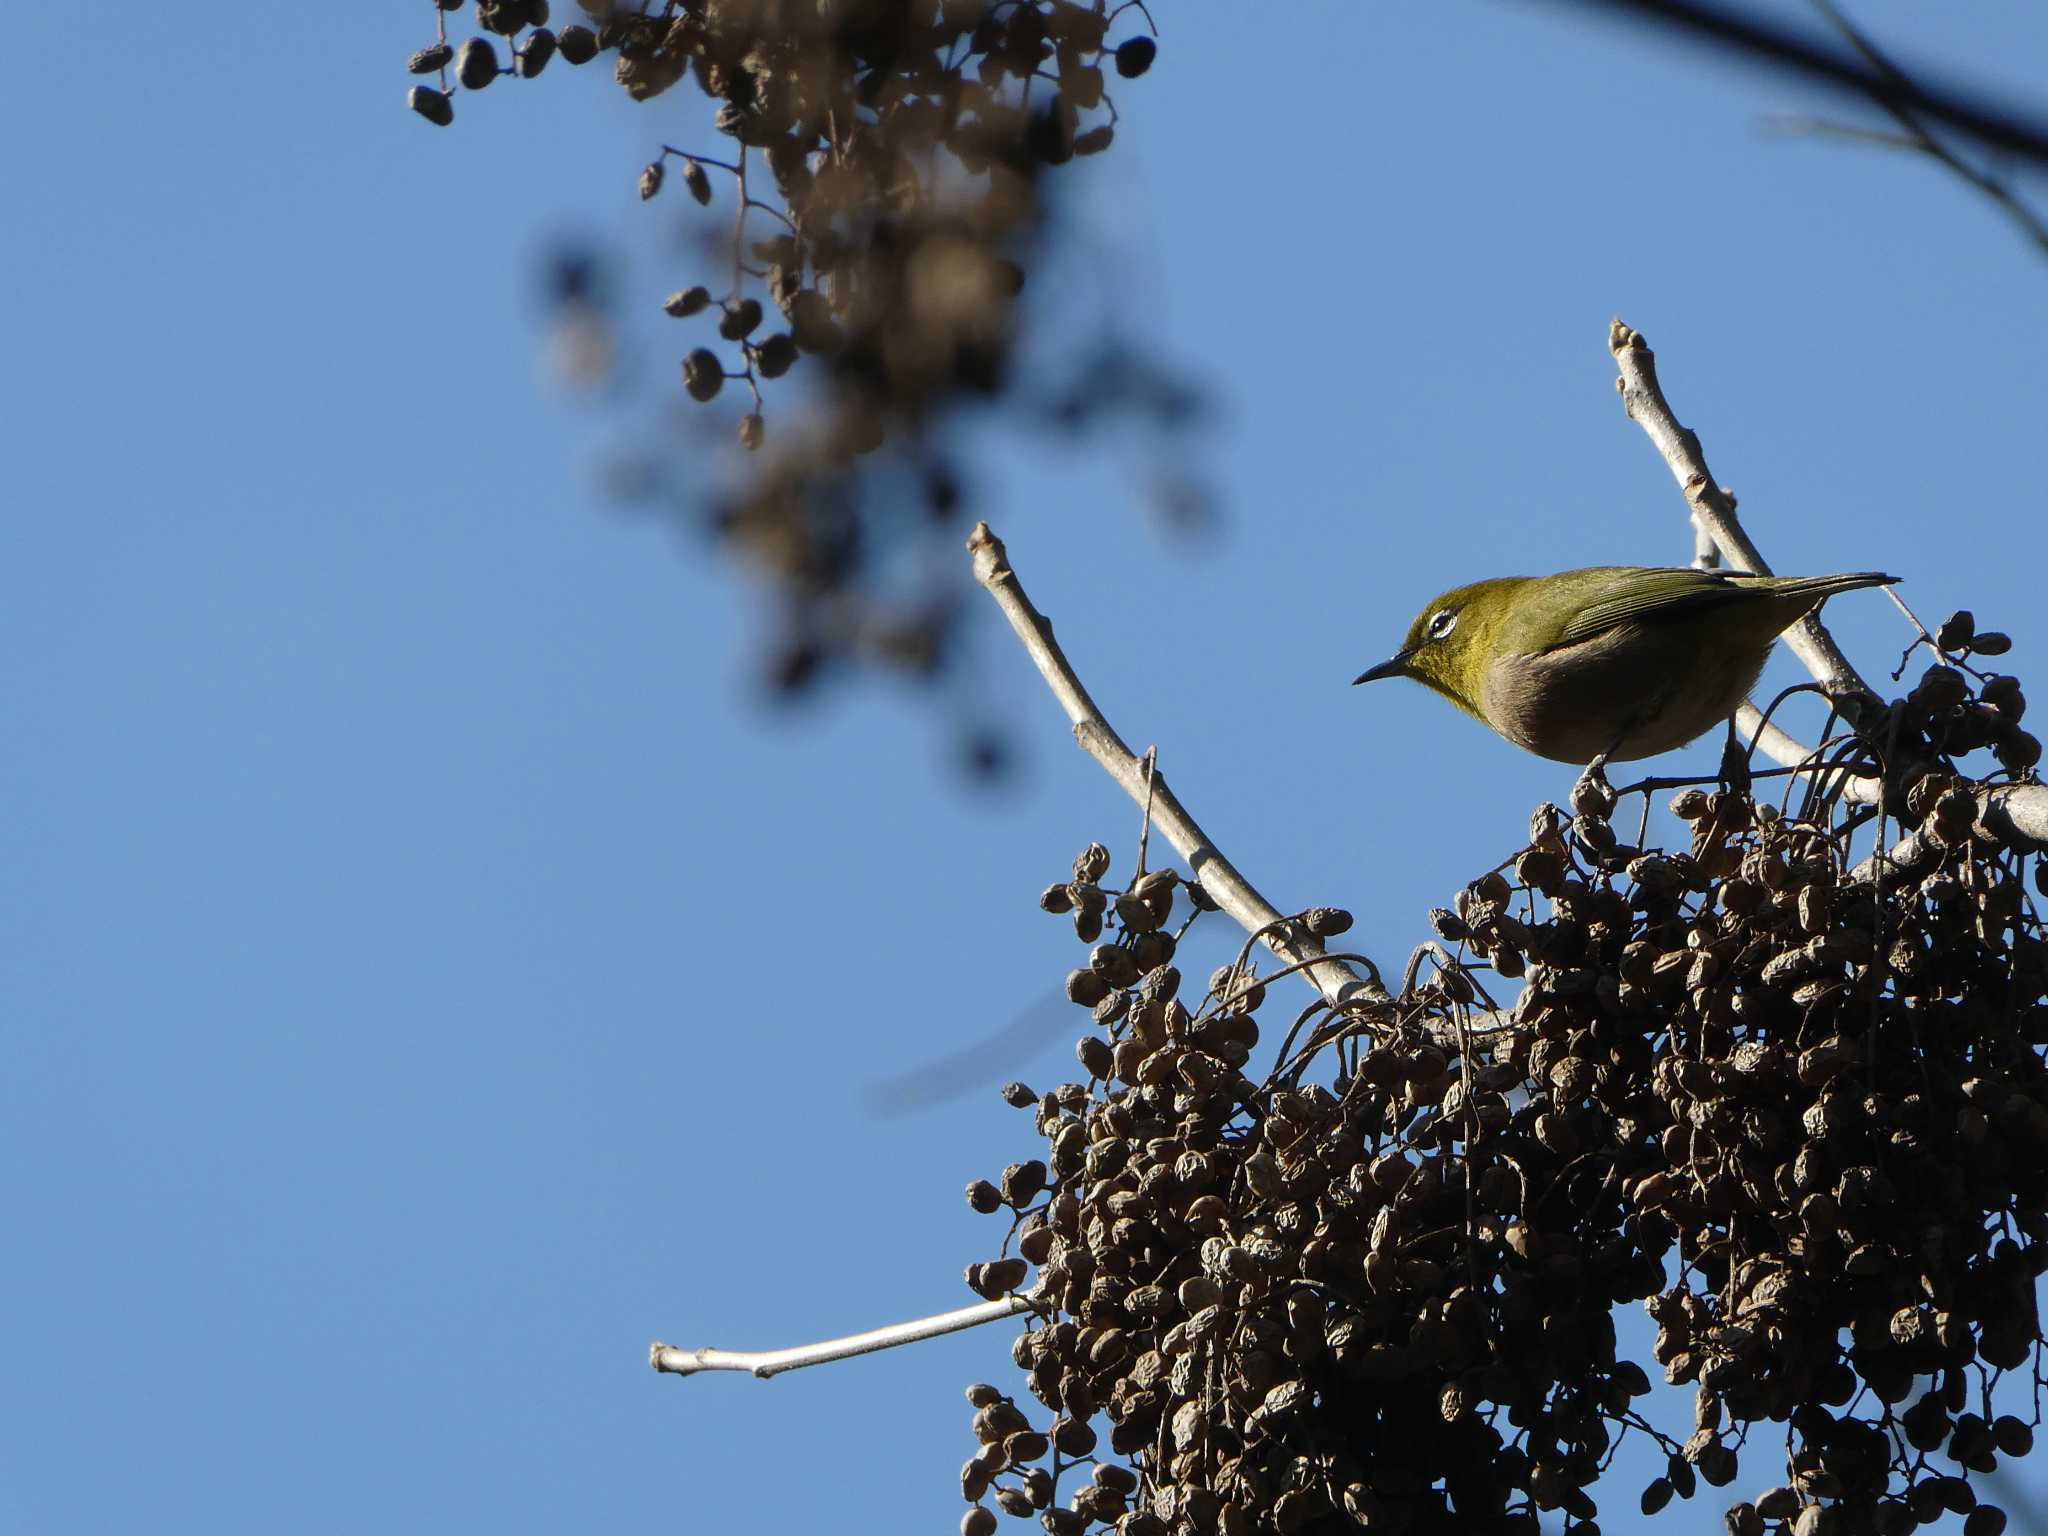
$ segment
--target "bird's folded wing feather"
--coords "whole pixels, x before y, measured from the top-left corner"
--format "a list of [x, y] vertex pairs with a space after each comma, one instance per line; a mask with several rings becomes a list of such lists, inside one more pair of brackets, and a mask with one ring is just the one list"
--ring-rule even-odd
[[1648, 618], [1664, 618], [1681, 611], [1720, 603], [1736, 596], [1743, 590], [1723, 572], [1684, 568], [1634, 570], [1613, 595], [1595, 598], [1584, 604], [1564, 628], [1554, 649], [1582, 642], [1619, 625]]

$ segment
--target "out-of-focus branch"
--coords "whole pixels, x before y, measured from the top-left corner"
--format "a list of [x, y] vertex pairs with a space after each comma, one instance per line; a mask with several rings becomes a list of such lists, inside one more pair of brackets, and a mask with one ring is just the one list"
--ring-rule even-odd
[[[1640, 334], [1617, 319], [1610, 325], [1609, 346], [1620, 372], [1616, 383], [1628, 415], [1642, 427], [1677, 480], [1691, 510], [1697, 545], [1711, 539], [1713, 548], [1734, 570], [1770, 575], [1770, 568], [1737, 520], [1734, 498], [1719, 486], [1708, 469], [1697, 434], [1678, 423], [1657, 381], [1654, 355]], [[1853, 725], [1884, 707], [1814, 614], [1809, 614], [1784, 635], [1787, 643]], [[1796, 767], [1811, 760], [1811, 750], [1772, 725], [1760, 737], [1759, 747], [1782, 765]], [[1882, 788], [1875, 778], [1857, 777], [1843, 782], [1839, 793], [1857, 803], [1876, 803]], [[1763, 719], [1753, 706], [1745, 705], [1737, 723], [1744, 734], [1755, 735]]]
[[688, 1376], [703, 1371], [740, 1371], [764, 1379], [793, 1369], [845, 1359], [964, 1330], [1033, 1310], [1034, 1302], [1026, 1296], [1012, 1296], [840, 1338], [771, 1351], [730, 1351], [710, 1347], [688, 1350], [656, 1342], [650, 1346], [650, 1365], [658, 1372]]
[[1810, 0], [1862, 60], [1893, 88], [1889, 93], [1873, 94], [1873, 99], [1903, 130], [1894, 136], [1816, 120], [1802, 120], [1806, 131], [1924, 153], [2000, 207], [2039, 250], [2048, 255], [2048, 227], [2013, 191], [2003, 179], [1965, 161], [1931, 132], [1910, 100], [1915, 87], [1903, 70], [1831, 0]]
[[976, 579], [995, 600], [1072, 725], [1077, 742], [1141, 806], [1150, 794], [1152, 824], [1172, 843], [1215, 903], [1287, 964], [1300, 966], [1330, 1006], [1354, 1014], [1362, 1008], [1386, 1009], [1392, 1001], [1383, 986], [1340, 961], [1326, 959], [1322, 945], [1286, 920], [1218, 849], [1156, 772], [1148, 778], [1143, 760], [1132, 753], [1104, 717], [1054, 639], [1050, 621], [1031, 604], [1001, 542], [984, 522], [977, 525], [967, 542]]
[[1890, 109], [1896, 106], [1959, 131], [1984, 145], [2040, 165], [2048, 165], [2048, 123], [1965, 92], [1929, 83], [1923, 71], [1886, 73], [1855, 57], [1823, 46], [1813, 38], [1740, 10], [1695, 0], [1574, 0], [1575, 4], [1630, 16], [1667, 29], [1705, 38], [1731, 50], [1880, 103]]

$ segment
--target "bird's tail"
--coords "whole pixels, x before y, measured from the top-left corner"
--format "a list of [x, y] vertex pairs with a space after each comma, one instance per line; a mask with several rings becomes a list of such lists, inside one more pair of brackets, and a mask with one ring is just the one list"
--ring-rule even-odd
[[1875, 572], [1833, 574], [1826, 576], [1771, 579], [1775, 591], [1787, 597], [1807, 597], [1816, 601], [1838, 593], [1857, 589], [1895, 584], [1900, 578]]

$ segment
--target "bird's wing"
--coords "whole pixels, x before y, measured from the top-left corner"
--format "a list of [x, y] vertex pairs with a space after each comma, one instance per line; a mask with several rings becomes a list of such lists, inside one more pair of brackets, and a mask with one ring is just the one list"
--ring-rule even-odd
[[1595, 636], [1621, 624], [1648, 618], [1662, 618], [1680, 611], [1717, 604], [1739, 594], [1743, 589], [1724, 572], [1683, 567], [1666, 569], [1646, 568], [1614, 572], [1607, 595], [1587, 592], [1574, 617], [1566, 624], [1553, 649], [1571, 645]]

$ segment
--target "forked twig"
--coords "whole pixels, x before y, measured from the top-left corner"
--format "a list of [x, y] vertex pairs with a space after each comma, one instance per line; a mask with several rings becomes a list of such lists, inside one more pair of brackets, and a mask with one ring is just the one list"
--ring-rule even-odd
[[[1628, 415], [1642, 427], [1677, 480], [1690, 508], [1698, 544], [1710, 539], [1716, 553], [1737, 571], [1767, 575], [1772, 571], [1738, 521], [1734, 498], [1717, 483], [1709, 470], [1697, 435], [1678, 423], [1657, 381], [1654, 356], [1640, 334], [1617, 319], [1610, 326], [1609, 347], [1620, 371], [1616, 386]], [[1786, 642], [1852, 726], [1875, 718], [1884, 705], [1846, 658], [1814, 613], [1809, 613], [1784, 634]], [[1776, 726], [1765, 724], [1761, 713], [1746, 703], [1738, 717], [1739, 726], [1766, 754], [1787, 767], [1809, 761], [1812, 751]], [[1868, 776], [1847, 780], [1839, 792], [1853, 803], [1876, 803], [1881, 794], [1881, 781]]]
[[[1644, 429], [1682, 487], [1700, 538], [1711, 538], [1716, 549], [1737, 570], [1768, 574], [1769, 568], [1736, 519], [1734, 499], [1711, 478], [1697, 436], [1677, 422], [1657, 380], [1653, 354], [1639, 333], [1617, 319], [1610, 325], [1609, 346], [1621, 372], [1616, 385], [1630, 417]], [[1858, 674], [1814, 614], [1808, 614], [1784, 638], [1852, 727], [1873, 723], [1883, 703]], [[2027, 783], [1979, 791], [1979, 819], [2003, 840], [2048, 847], [2048, 786]], [[1810, 764], [1813, 753], [1745, 702], [1738, 723], [1767, 755], [1789, 768]], [[1901, 871], [1912, 869], [1930, 850], [1917, 833], [1859, 865], [1850, 878], [1863, 882], [1882, 869]], [[1845, 801], [1873, 805], [1881, 803], [1883, 785], [1875, 775], [1844, 778], [1835, 792]]]

